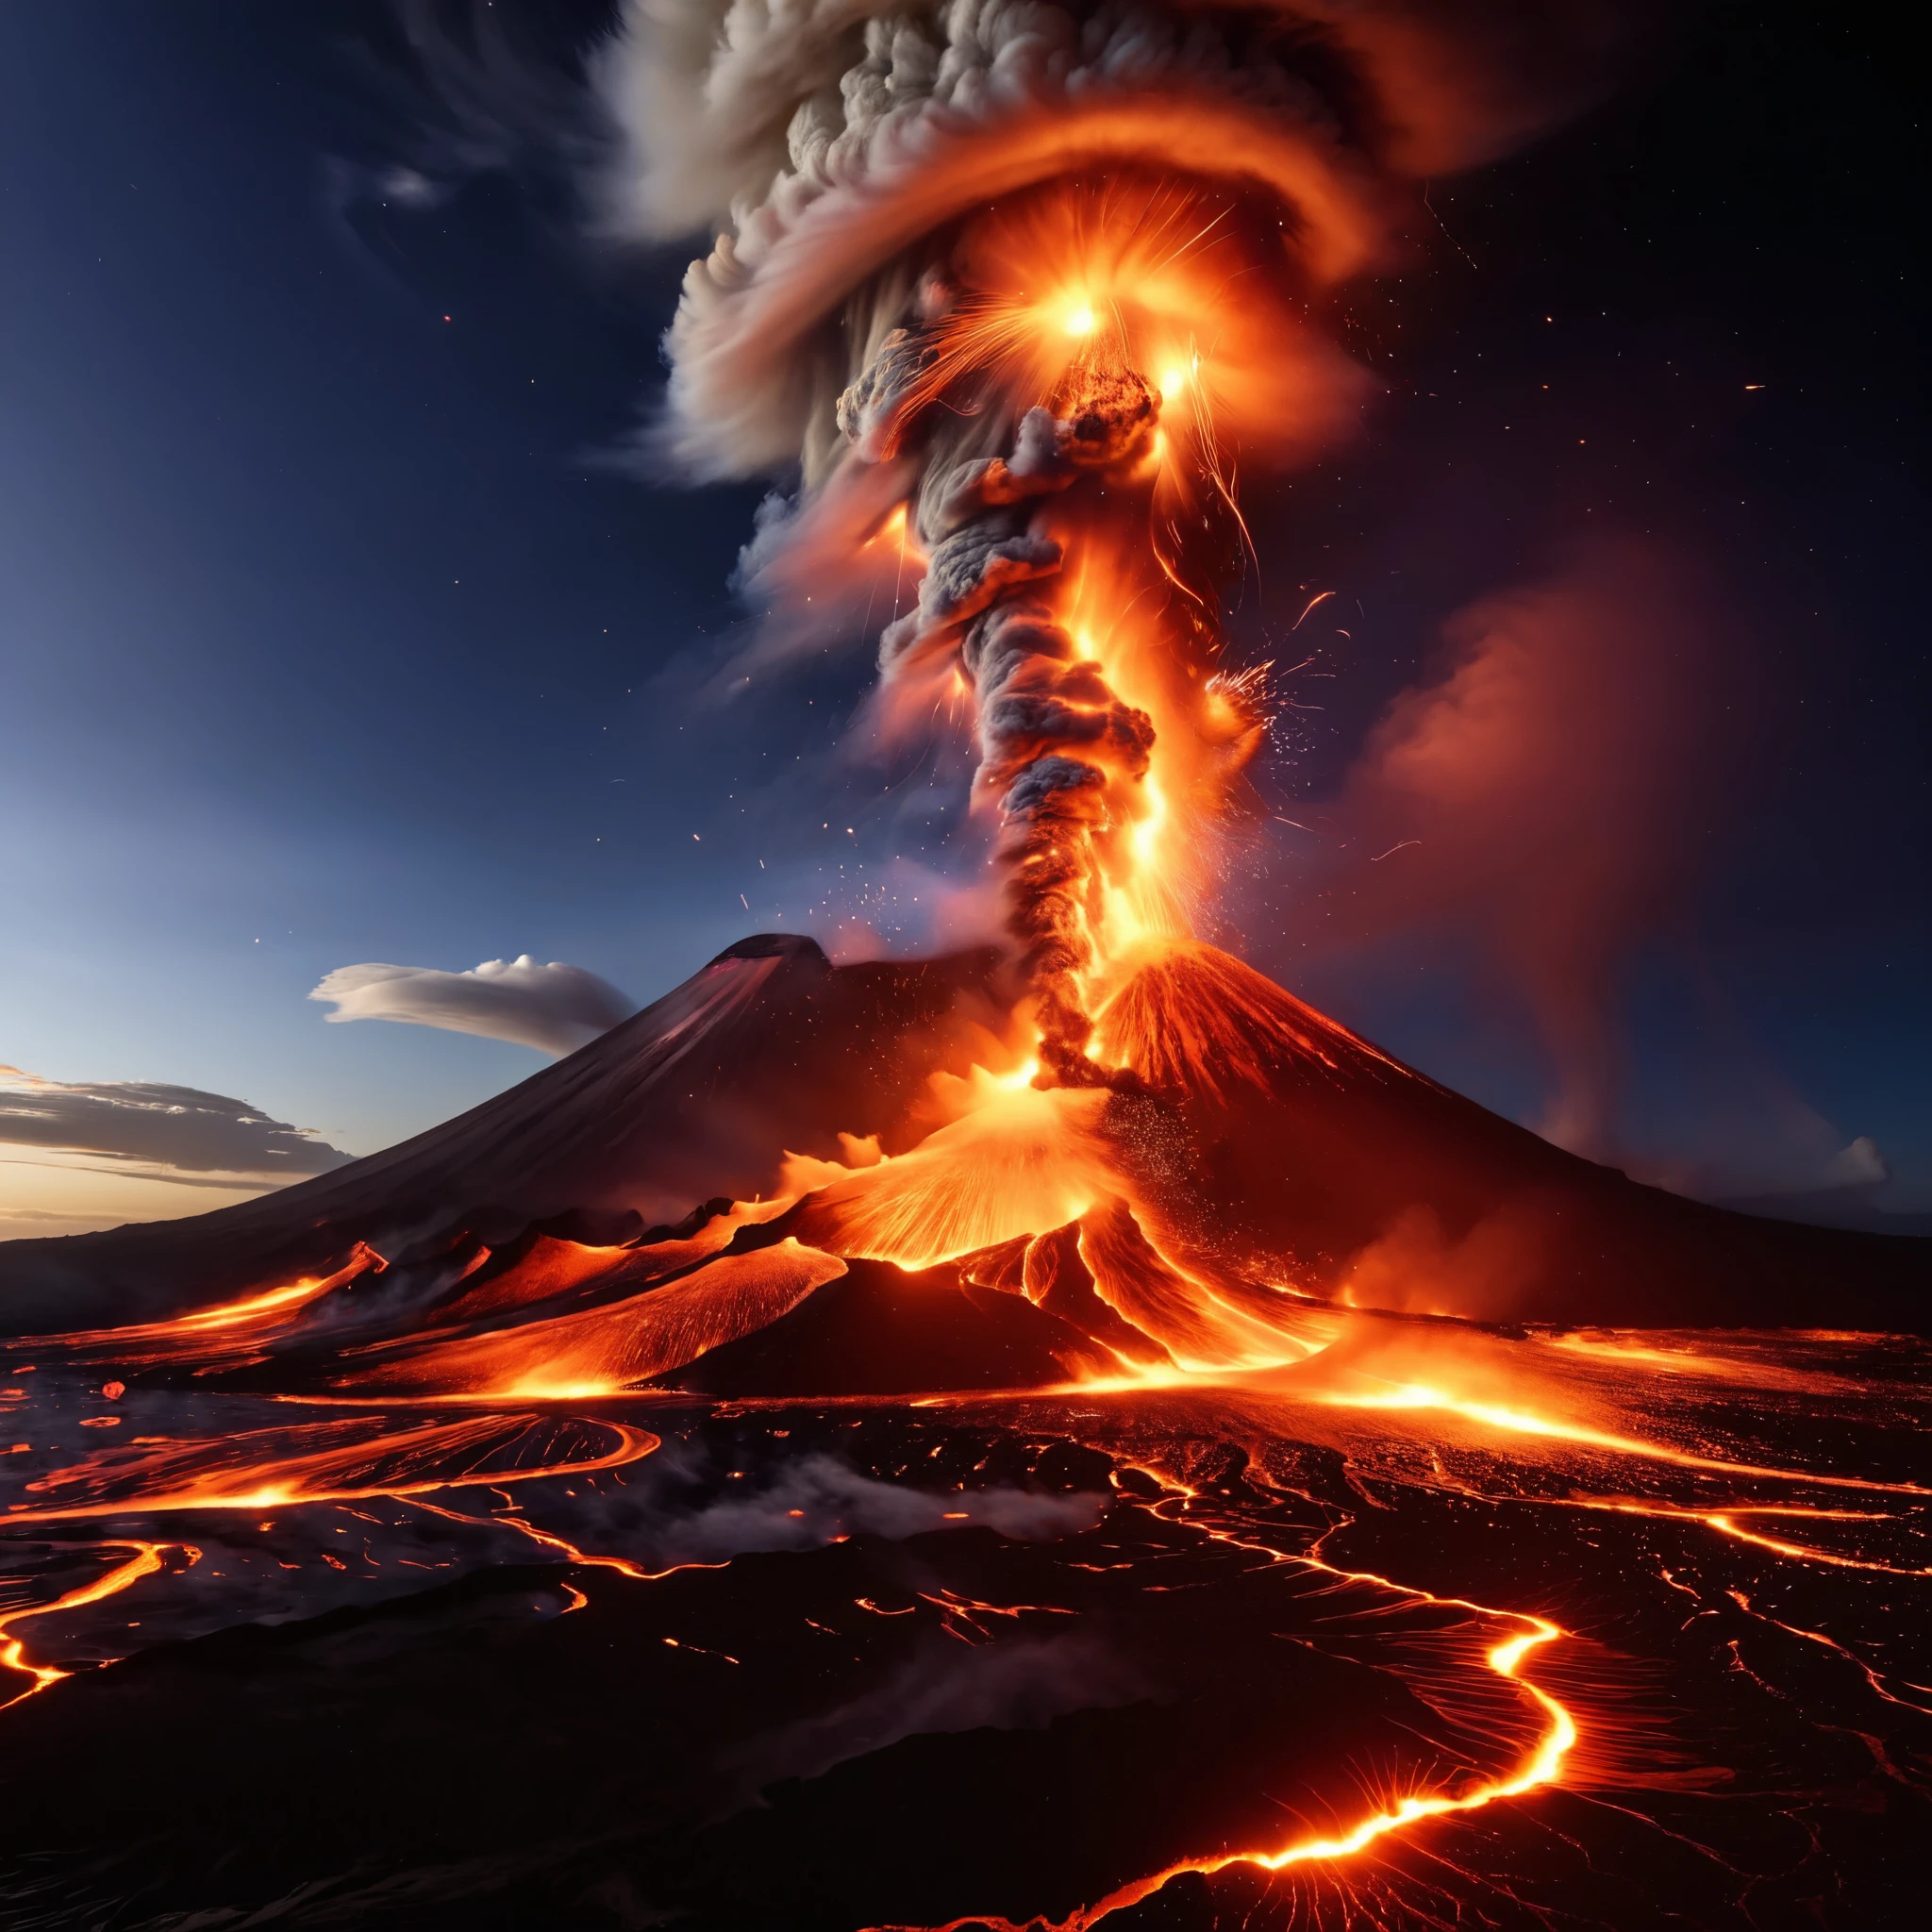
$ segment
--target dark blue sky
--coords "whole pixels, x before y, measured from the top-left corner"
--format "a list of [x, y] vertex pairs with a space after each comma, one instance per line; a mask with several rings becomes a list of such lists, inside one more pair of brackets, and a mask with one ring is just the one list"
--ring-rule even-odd
[[[590, 240], [555, 165], [458, 172], [436, 197], [385, 195], [386, 171], [441, 153], [381, 8], [72, 4], [0, 10], [0, 185], [9, 295], [0, 313], [0, 1058], [58, 1080], [159, 1079], [241, 1096], [359, 1153], [440, 1119], [535, 1069], [529, 1049], [412, 1026], [328, 1024], [306, 992], [332, 967], [370, 959], [458, 969], [525, 952], [584, 966], [647, 1000], [748, 929], [874, 918], [941, 815], [920, 770], [877, 771], [834, 750], [869, 668], [864, 647], [732, 706], [697, 695], [740, 613], [726, 581], [760, 491], [652, 484], [613, 461], [652, 391], [683, 256], [621, 253]], [[1432, 663], [1445, 621], [1469, 603], [1548, 575], [1600, 532], [1668, 545], [1724, 685], [1696, 715], [1716, 785], [1688, 791], [1696, 856], [1655, 916], [1619, 938], [1615, 994], [1631, 1062], [1625, 1137], [1638, 1160], [1703, 1160], [1734, 1123], [1790, 1106], [1878, 1144], [1894, 1170], [1888, 1205], [1932, 1208], [1924, 578], [1922, 149], [1902, 47], [1798, 10], [1731, 8], [1705, 15], [1610, 107], [1503, 167], [1430, 192], [1441, 230], [1410, 274], [1355, 292], [1338, 325], [1388, 386], [1360, 440], [1313, 472], [1249, 494], [1265, 573], [1241, 621], [1244, 648], [1272, 655], [1314, 590], [1360, 620], [1301, 632], [1322, 672], [1259, 779], [1271, 813], [1307, 819], [1337, 797], [1376, 716]], [[1536, 1118], [1546, 1070], [1516, 989], [1469, 919], [1420, 914], [1358, 930], [1340, 905], [1349, 878], [1272, 823], [1228, 901], [1242, 947], [1296, 989], [1416, 1063], [1516, 1118]]]

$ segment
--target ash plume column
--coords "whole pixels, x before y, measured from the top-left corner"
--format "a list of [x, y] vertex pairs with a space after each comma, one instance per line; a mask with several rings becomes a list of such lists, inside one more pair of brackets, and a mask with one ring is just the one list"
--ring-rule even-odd
[[[1152, 454], [1159, 398], [1137, 372], [1095, 354], [1079, 358], [1063, 382], [1058, 406], [1027, 408], [1007, 456], [974, 457], [963, 450], [1004, 425], [996, 411], [938, 419], [926, 444], [915, 528], [930, 559], [912, 611], [885, 628], [880, 642], [881, 675], [889, 679], [956, 662], [975, 697], [979, 764], [974, 792], [998, 811], [1002, 829], [996, 852], [1024, 977], [1039, 1003], [1042, 1065], [1064, 1083], [1091, 1084], [1100, 1074], [1084, 1053], [1091, 1030], [1079, 982], [1093, 964], [1102, 897], [1122, 832], [1144, 813], [1138, 791], [1148, 771], [1156, 734], [1148, 713], [1121, 700], [1039, 587], [1063, 568], [1066, 543], [1040, 504], [1108, 486], [1131, 499], [1152, 495], [1133, 479]], [[894, 330], [862, 377], [840, 399], [839, 423], [857, 444], [876, 447], [938, 353], [911, 333]], [[928, 287], [927, 308], [945, 298]]]
[[1179, 0], [632, 0], [601, 82], [628, 146], [613, 225], [659, 238], [710, 224], [715, 244], [691, 267], [666, 345], [671, 371], [659, 451], [700, 479], [766, 474], [797, 479], [789, 515], [762, 528], [754, 564], [837, 548], [903, 510], [927, 558], [915, 607], [879, 640], [886, 686], [941, 691], [957, 676], [974, 701], [978, 806], [995, 814], [1009, 932], [1040, 1020], [1046, 1074], [1070, 1084], [1105, 1078], [1087, 1058], [1086, 991], [1122, 940], [1185, 922], [1147, 920], [1150, 833], [1167, 821], [1170, 852], [1209, 847], [1260, 733], [1249, 686], [1216, 676], [1221, 596], [1240, 558], [1234, 461], [1289, 464], [1347, 429], [1372, 385], [1310, 321], [1336, 284], [1393, 260], [1415, 180], [1492, 157], [1575, 104], [1604, 73], [1617, 16], [1599, 4], [1504, 5], [1495, 0], [1273, 0], [1208, 7]]

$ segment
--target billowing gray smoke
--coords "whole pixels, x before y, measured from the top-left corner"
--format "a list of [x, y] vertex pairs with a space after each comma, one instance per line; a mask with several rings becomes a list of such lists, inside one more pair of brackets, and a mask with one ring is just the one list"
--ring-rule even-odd
[[614, 227], [662, 239], [713, 226], [717, 242], [691, 269], [669, 343], [674, 369], [667, 441], [696, 475], [755, 475], [803, 460], [811, 482], [842, 460], [834, 406], [912, 302], [922, 249], [962, 214], [1051, 180], [1130, 165], [1233, 184], [1287, 212], [1295, 247], [1317, 280], [1330, 283], [1384, 260], [1406, 203], [1397, 184], [1487, 160], [1566, 112], [1601, 82], [1626, 8], [1599, 0], [1298, 0], [1280, 5], [1045, 4], [1045, 0], [965, 0], [903, 6], [874, 0], [628, 0], [625, 32], [603, 64], [603, 91], [627, 138], [627, 159], [609, 208]]
[[[1076, 481], [1115, 489], [1150, 450], [1159, 400], [1138, 373], [1078, 367], [1064, 418], [1039, 405], [1022, 416], [1009, 456], [966, 455], [978, 424], [970, 416], [936, 424], [918, 500], [917, 532], [930, 558], [914, 610], [886, 627], [879, 646], [882, 674], [891, 678], [939, 653], [957, 659], [975, 695], [980, 762], [975, 790], [996, 807], [1003, 830], [996, 858], [1008, 883], [1009, 928], [1021, 946], [1021, 968], [1038, 998], [1045, 1064], [1063, 1082], [1095, 1079], [1077, 985], [1091, 964], [1100, 890], [1109, 872], [1108, 846], [1137, 815], [1127, 796], [1147, 775], [1155, 733], [1148, 713], [1123, 702], [1033, 584], [1061, 572], [1065, 546], [1035, 502], [1071, 491]], [[875, 370], [917, 366], [890, 343], [841, 403], [841, 422], [877, 411]]]

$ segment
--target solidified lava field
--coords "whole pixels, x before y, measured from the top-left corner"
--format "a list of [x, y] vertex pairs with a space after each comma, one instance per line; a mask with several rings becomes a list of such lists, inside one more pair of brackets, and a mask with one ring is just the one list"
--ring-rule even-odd
[[[1108, 1926], [1901, 1926], [1923, 1922], [1932, 1721], [1924, 1343], [1878, 1337], [1531, 1333], [1482, 1339], [1524, 1406], [1351, 1407], [1341, 1384], [816, 1400], [674, 1393], [513, 1409], [307, 1406], [176, 1382], [100, 1396], [98, 1372], [49, 1358], [9, 1363], [12, 1529], [4, 1543], [8, 1687], [0, 1802], [7, 1922], [23, 1928], [284, 1925], [632, 1927]], [[1557, 1413], [1618, 1419], [1582, 1441], [1541, 1429]]]

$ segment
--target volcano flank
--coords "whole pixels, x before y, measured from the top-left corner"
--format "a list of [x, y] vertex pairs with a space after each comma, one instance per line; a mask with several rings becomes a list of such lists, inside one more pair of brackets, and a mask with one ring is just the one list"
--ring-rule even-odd
[[[1920, 1328], [1929, 1274], [1923, 1242], [1775, 1223], [1680, 1199], [1565, 1153], [1407, 1068], [1211, 946], [1173, 946], [1130, 978], [1102, 1018], [1102, 1038], [1139, 1081], [1082, 1110], [1073, 1193], [1135, 1192], [1192, 1260], [1206, 1290], [1176, 1283], [1117, 1193], [1057, 1225], [1006, 1225], [1040, 1208], [1041, 1150], [928, 1146], [917, 1159], [953, 1168], [895, 1191], [934, 1224], [879, 1233], [867, 1210], [936, 1127], [932, 1084], [962, 1079], [996, 1012], [991, 955], [834, 967], [810, 939], [766, 934], [734, 945], [669, 994], [552, 1068], [441, 1127], [314, 1180], [192, 1220], [0, 1246], [0, 1303], [18, 1333], [69, 1330], [108, 1314], [160, 1321], [287, 1279], [330, 1280], [275, 1347], [461, 1324], [470, 1336], [591, 1297], [618, 1301], [793, 1239], [845, 1262], [803, 1296], [877, 1305], [887, 1327], [939, 1324], [953, 1349], [982, 1326], [994, 1359], [1017, 1346], [1049, 1371], [1058, 1350], [1159, 1360], [1189, 1329], [1162, 1297], [1232, 1299], [1259, 1319], [1334, 1307], [1510, 1324]], [[806, 1393], [874, 1391], [892, 1345], [859, 1324]], [[1125, 1274], [1166, 1274], [1165, 1287], [1141, 1290], [1144, 1330], [1110, 1286], [1123, 1247]], [[957, 1199], [1007, 1185], [1011, 1211], [958, 1220]], [[785, 1290], [771, 1318], [804, 1335], [819, 1321]], [[877, 1166], [837, 1166], [856, 1132], [875, 1143]], [[800, 1155], [831, 1177], [816, 1188], [798, 1185]], [[936, 1386], [943, 1357], [900, 1387]], [[999, 1234], [976, 1249], [955, 1227]], [[1083, 1253], [1104, 1255], [1099, 1286]]]

